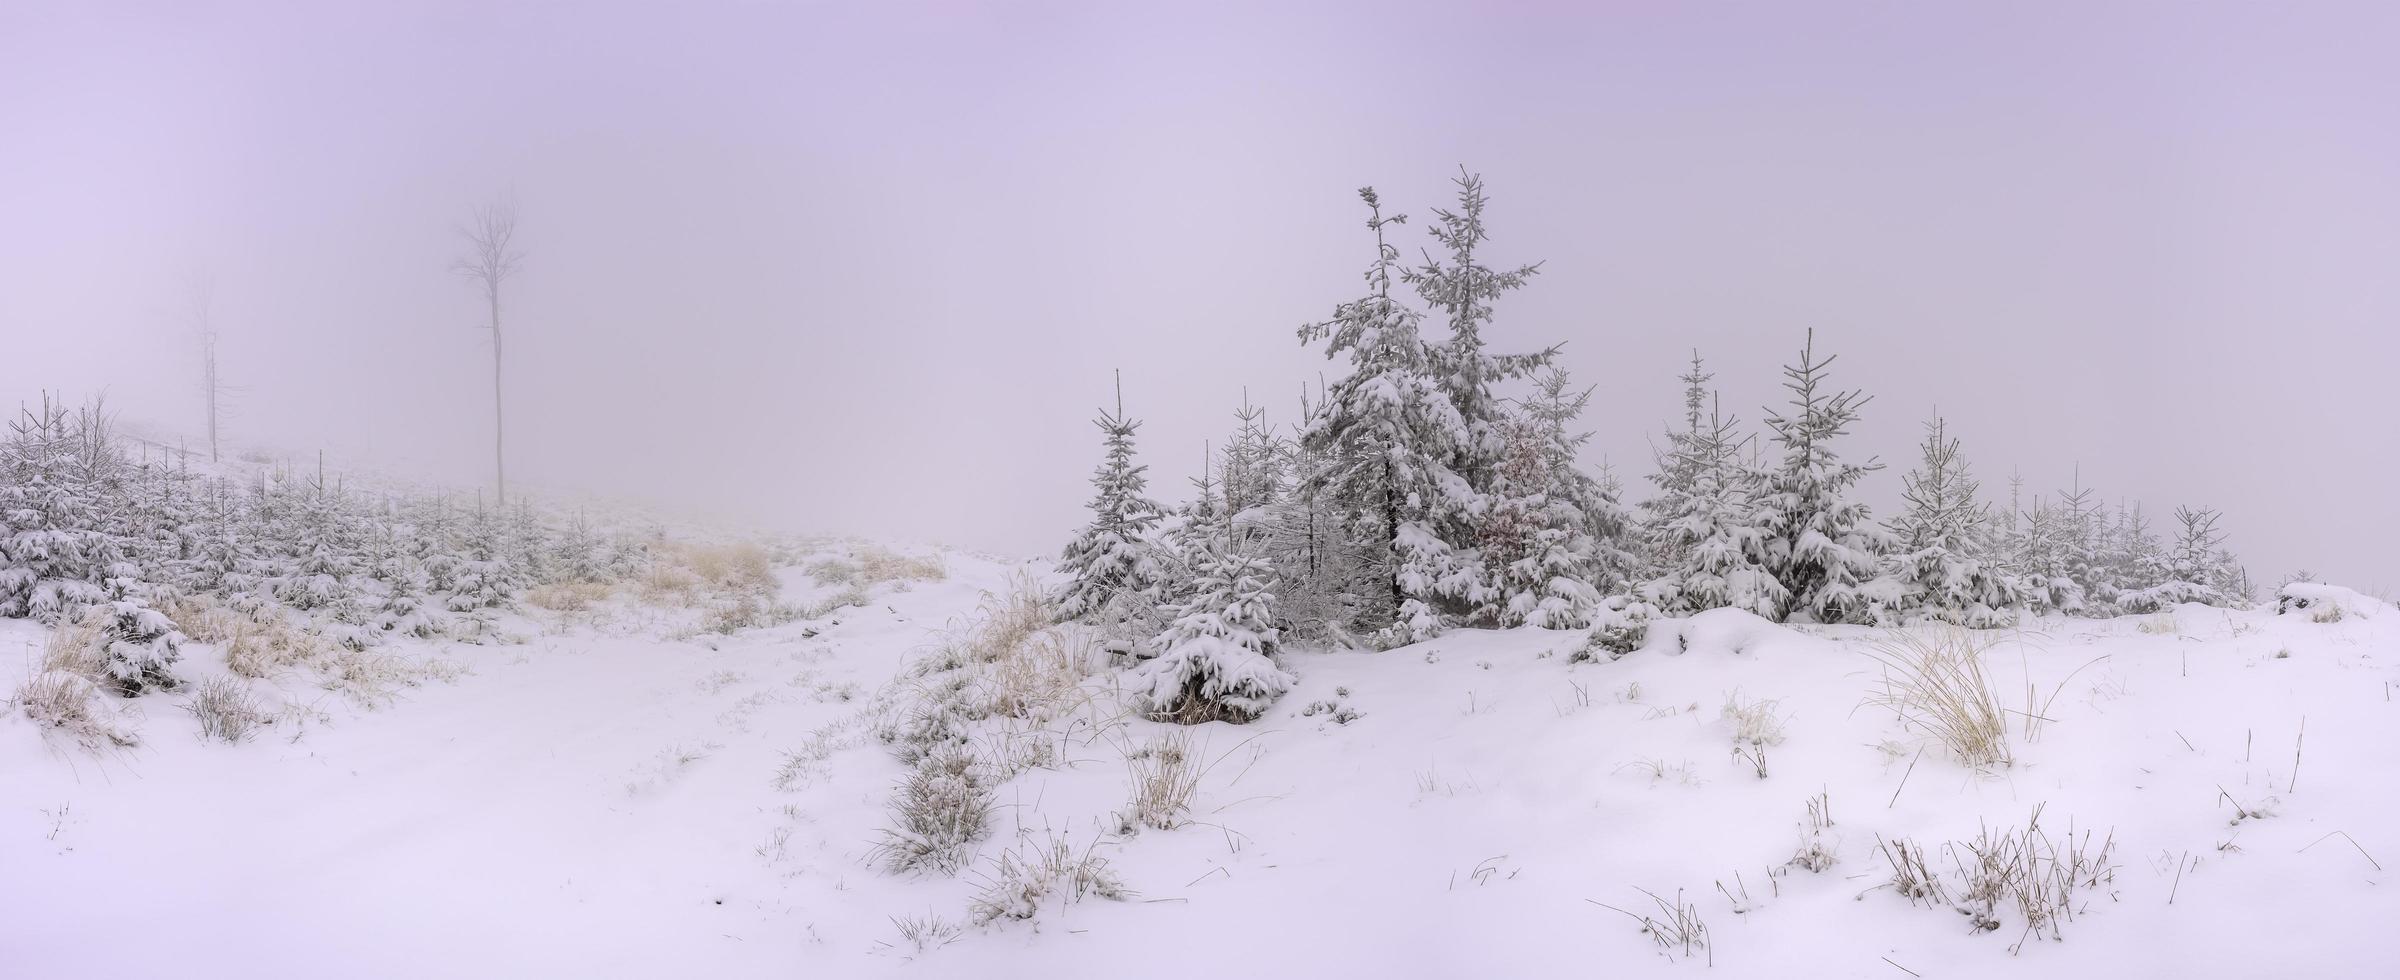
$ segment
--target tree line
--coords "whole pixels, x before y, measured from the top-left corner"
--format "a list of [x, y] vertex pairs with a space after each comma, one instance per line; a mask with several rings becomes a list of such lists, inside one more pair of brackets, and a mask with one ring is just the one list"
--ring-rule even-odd
[[2006, 510], [1994, 511], [1943, 418], [1930, 419], [1897, 514], [1879, 521], [1855, 491], [1882, 464], [1844, 458], [1844, 440], [1871, 398], [1836, 386], [1810, 332], [1783, 371], [1784, 405], [1767, 411], [1757, 432], [1725, 412], [1697, 350], [1685, 372], [1681, 420], [1666, 430], [1646, 497], [1629, 508], [1619, 479], [1578, 462], [1591, 387], [1578, 387], [1553, 348], [1496, 354], [1484, 342], [1499, 300], [1537, 279], [1540, 265], [1493, 266], [1485, 256], [1487, 199], [1480, 177], [1461, 171], [1452, 207], [1433, 209], [1423, 260], [1407, 264], [1394, 240], [1407, 223], [1370, 188], [1360, 190], [1374, 247], [1361, 292], [1297, 334], [1348, 371], [1302, 401], [1297, 422], [1278, 428], [1244, 397], [1232, 432], [1179, 506], [1153, 500], [1122, 398], [1095, 420], [1104, 445], [1087, 522], [1062, 552], [1061, 616], [1097, 626], [1137, 667], [1136, 682], [1157, 713], [1189, 720], [1254, 718], [1291, 680], [1276, 654], [1287, 638], [1380, 649], [1425, 640], [1453, 627], [1592, 629], [1593, 656], [1632, 650], [1648, 620], [1734, 607], [1776, 622], [2006, 626], [2028, 616], [2145, 613], [2185, 602], [2240, 604], [2253, 591], [2209, 508], [2178, 507], [2164, 531], [2139, 504], [2110, 507], [2084, 486], [2029, 500], [2013, 478]]

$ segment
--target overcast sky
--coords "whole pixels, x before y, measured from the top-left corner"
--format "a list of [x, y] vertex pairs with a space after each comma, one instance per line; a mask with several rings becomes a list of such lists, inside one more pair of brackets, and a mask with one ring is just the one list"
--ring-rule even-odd
[[1566, 342], [1565, 365], [1594, 385], [1592, 462], [1613, 461], [1641, 497], [1653, 433], [1679, 412], [1676, 373], [1692, 347], [1709, 357], [1727, 406], [1754, 422], [1809, 328], [1839, 360], [1835, 380], [1875, 394], [1852, 450], [1891, 462], [1866, 492], [1888, 514], [1923, 421], [1939, 407], [1995, 495], [2013, 468], [2041, 491], [2081, 478], [2106, 498], [2215, 505], [2256, 577], [2304, 566], [2363, 587], [2400, 587], [2400, 392], [2400, 5], [2006, 4], [955, 4], [3, 3], [0, 10], [0, 396], [105, 390], [129, 418], [199, 431], [195, 356], [181, 308], [195, 273], [212, 281], [226, 375], [243, 387], [233, 437], [297, 454], [321, 447], [468, 486], [489, 468], [489, 363], [475, 294], [447, 270], [468, 205], [506, 194], [520, 204], [527, 261], [508, 310], [512, 472], [528, 483], [657, 499], [781, 526], [930, 539], [1018, 554], [1051, 552], [1079, 520], [1112, 368], [1121, 368], [1159, 496], [1177, 498], [1244, 390], [1289, 421], [1300, 384], [1334, 368], [1293, 334], [1355, 292], [1372, 248], [1353, 189], [1373, 183], [1392, 207], [1424, 216], [1461, 164], [1487, 176], [1495, 260], [1545, 262], [1486, 334], [1501, 349]]

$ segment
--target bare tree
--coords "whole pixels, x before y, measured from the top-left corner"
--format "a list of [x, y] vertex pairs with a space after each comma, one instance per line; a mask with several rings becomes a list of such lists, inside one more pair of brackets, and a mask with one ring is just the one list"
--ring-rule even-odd
[[499, 503], [506, 503], [502, 358], [501, 299], [503, 286], [516, 270], [524, 255], [512, 248], [518, 215], [513, 204], [505, 202], [476, 207], [462, 233], [468, 242], [468, 252], [454, 264], [455, 271], [471, 280], [482, 293], [488, 305], [489, 319], [485, 326], [491, 333], [495, 423], [494, 436], [495, 468]]
[[205, 273], [195, 273], [189, 282], [186, 314], [196, 337], [201, 363], [201, 389], [205, 399], [206, 415], [206, 433], [212, 462], [220, 460], [220, 425], [226, 413], [225, 403], [231, 388], [223, 381], [218, 362], [218, 337], [212, 318], [213, 283]]

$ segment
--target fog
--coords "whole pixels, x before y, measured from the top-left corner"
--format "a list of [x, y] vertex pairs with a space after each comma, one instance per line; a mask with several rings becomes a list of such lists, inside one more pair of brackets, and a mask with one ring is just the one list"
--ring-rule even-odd
[[1728, 408], [1754, 423], [1807, 330], [1839, 356], [1834, 381], [1874, 393], [1851, 450], [1889, 462], [1866, 492], [1888, 514], [1925, 419], [1945, 415], [1995, 497], [2013, 468], [2043, 492], [2080, 478], [2107, 499], [2215, 506], [2255, 578], [2302, 568], [2363, 588], [2400, 585], [2392, 370], [2400, 345], [2400, 8], [2356, 7], [1783, 5], [1313, 5], [637, 5], [72, 4], [0, 7], [0, 395], [105, 393], [127, 419], [197, 433], [201, 404], [186, 298], [196, 276], [210, 282], [237, 444], [339, 454], [466, 487], [490, 478], [490, 366], [478, 296], [450, 267], [471, 205], [516, 201], [526, 259], [506, 309], [510, 476], [538, 492], [621, 495], [778, 527], [936, 540], [1011, 554], [1050, 553], [1079, 520], [1099, 445], [1089, 420], [1120, 368], [1158, 496], [1176, 498], [1245, 391], [1289, 422], [1301, 387], [1336, 369], [1294, 334], [1356, 291], [1373, 249], [1353, 190], [1373, 183], [1396, 209], [1425, 216], [1463, 164], [1489, 181], [1494, 262], [1543, 261], [1486, 335], [1500, 349], [1565, 343], [1563, 363], [1593, 385], [1591, 463], [1613, 463], [1637, 500], [1691, 348], [1707, 355]]

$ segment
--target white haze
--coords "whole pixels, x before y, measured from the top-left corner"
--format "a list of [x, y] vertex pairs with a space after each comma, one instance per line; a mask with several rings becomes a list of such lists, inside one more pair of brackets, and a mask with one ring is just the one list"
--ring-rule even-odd
[[1244, 390], [1289, 421], [1299, 388], [1331, 368], [1293, 330], [1357, 291], [1371, 247], [1353, 189], [1371, 183], [1412, 214], [1440, 205], [1461, 163], [1488, 178], [1496, 261], [1545, 261], [1537, 282], [1501, 306], [1493, 344], [1526, 349], [1557, 341], [1593, 398], [1591, 461], [1615, 463], [1636, 500], [1688, 350], [1707, 354], [1728, 407], [1754, 422], [1807, 329], [1840, 358], [1834, 380], [1875, 394], [1851, 450], [1892, 464], [1867, 490], [1887, 513], [1923, 421], [1939, 407], [1997, 497], [2012, 467], [2045, 492], [2080, 477], [2108, 499], [2215, 505], [2256, 578], [2304, 567], [2363, 588], [2400, 585], [2392, 371], [2400, 344], [2400, 37], [2392, 7], [1939, 10], [1908, 7], [1508, 8], [1470, 19], [1448, 6], [1146, 10], [1112, 4], [755, 7], [196, 5], [0, 9], [0, 396], [106, 393], [128, 418], [198, 432], [197, 369], [182, 306], [197, 269], [212, 283], [226, 375], [241, 386], [233, 439], [298, 454], [320, 447], [467, 486], [489, 477], [489, 367], [475, 294], [447, 269], [467, 207], [506, 193], [520, 203], [527, 260], [509, 310], [511, 472], [535, 488], [627, 495], [789, 528], [935, 539], [1019, 555], [1051, 551], [1079, 519], [1098, 436], [1088, 422], [1120, 367], [1158, 495], [1176, 498]]

